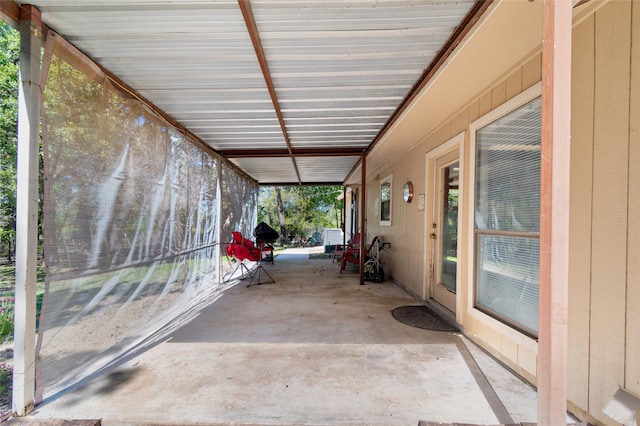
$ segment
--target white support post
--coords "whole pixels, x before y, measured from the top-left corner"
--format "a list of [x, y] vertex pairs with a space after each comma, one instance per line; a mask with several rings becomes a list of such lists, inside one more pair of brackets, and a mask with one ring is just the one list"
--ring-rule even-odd
[[566, 425], [567, 403], [567, 376], [569, 256], [570, 141], [571, 137], [571, 70], [572, 2], [568, 0], [543, 0], [542, 103], [541, 197], [540, 254], [539, 345], [538, 362], [538, 424], [543, 426]]
[[223, 267], [222, 257], [223, 253], [221, 247], [223, 243], [221, 230], [222, 222], [222, 186], [221, 182], [222, 176], [222, 159], [217, 157], [215, 159], [217, 165], [216, 194], [217, 192], [216, 205], [216, 230], [218, 243], [215, 247], [215, 254], [217, 261], [217, 270], [215, 280], [218, 284], [222, 283], [224, 276], [222, 269]]
[[366, 193], [367, 188], [366, 181], [366, 159], [367, 161], [366, 153], [361, 154], [361, 188], [362, 188], [360, 200], [360, 208], [361, 212], [360, 217], [360, 254], [359, 259], [360, 285], [364, 285], [364, 267], [366, 252], [366, 240], [367, 236], [366, 231], [367, 214]]
[[16, 281], [15, 296], [13, 397], [12, 409], [15, 415], [24, 416], [33, 409], [35, 393], [35, 369], [37, 254], [38, 233], [39, 137], [40, 99], [40, 63], [42, 43], [41, 25], [39, 12], [34, 6], [22, 6], [20, 25], [20, 71], [18, 125], [17, 170], [16, 257], [15, 277]]

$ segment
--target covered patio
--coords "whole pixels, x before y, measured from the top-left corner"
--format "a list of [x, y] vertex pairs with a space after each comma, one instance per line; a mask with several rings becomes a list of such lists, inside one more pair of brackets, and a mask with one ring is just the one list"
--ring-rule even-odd
[[[631, 41], [639, 28], [629, 21], [619, 39], [611, 40], [620, 17], [640, 17], [634, 2], [458, 0], [449, 2], [361, 1], [348, 2], [192, 1], [144, 0], [77, 4], [66, 0], [18, 1], [2, 2], [1, 17], [20, 29], [22, 38], [16, 254], [16, 368], [14, 372], [14, 414], [49, 418], [99, 418], [116, 423], [321, 423], [412, 424], [420, 420], [487, 424], [532, 421], [547, 425], [563, 424], [568, 406], [579, 418], [613, 422], [602, 409], [618, 387], [637, 394], [637, 312], [632, 305], [636, 272], [610, 280], [612, 268], [607, 263], [594, 272], [582, 266], [607, 257], [609, 247], [629, 247], [629, 266], [636, 260], [634, 209], [629, 208], [615, 237], [603, 234], [604, 246], [582, 231], [608, 229], [607, 200], [610, 185], [597, 186], [601, 171], [619, 170], [624, 182], [613, 200], [628, 207], [639, 175], [612, 163], [597, 164], [599, 150], [613, 140], [629, 170], [634, 160], [635, 62], [613, 61], [592, 46], [619, 46], [619, 58], [640, 57]], [[359, 248], [361, 262], [370, 237], [380, 235], [393, 244], [386, 283], [362, 285], [363, 273], [341, 277], [328, 259], [269, 265], [277, 283], [249, 288], [222, 281], [222, 250], [231, 230], [249, 236], [256, 223], [258, 186], [338, 184], [345, 186], [345, 234], [364, 233]], [[478, 170], [496, 170], [478, 143], [494, 122], [501, 129], [517, 129], [506, 145], [498, 140], [488, 150], [532, 156], [505, 160], [504, 182], [527, 181], [524, 202], [494, 202], [493, 195], [510, 196], [498, 185], [479, 185]], [[397, 304], [439, 303], [465, 336], [410, 329], [389, 316]], [[36, 324], [36, 289], [39, 125], [44, 133], [44, 242], [47, 269], [44, 323]], [[521, 287], [497, 280], [500, 288], [481, 300], [478, 291], [493, 264], [485, 263], [483, 240], [514, 249], [499, 264]], [[507, 374], [505, 386], [492, 381], [490, 359], [469, 343], [472, 339], [538, 388], [538, 394], [514, 390], [512, 383], [525, 383]], [[586, 203], [593, 222], [571, 221], [571, 194], [594, 194]], [[526, 322], [510, 312], [514, 287], [527, 297]], [[594, 119], [620, 103], [630, 118], [620, 126], [614, 118]], [[579, 139], [595, 145], [571, 149], [571, 135], [583, 121], [590, 133]], [[609, 91], [609, 69], [591, 63], [611, 64], [628, 85]], [[451, 289], [438, 277], [440, 265], [456, 266]], [[451, 210], [454, 234], [439, 233], [445, 221], [439, 210]], [[582, 258], [569, 257], [569, 243], [589, 249]], [[607, 344], [611, 329], [618, 330], [615, 353]], [[530, 133], [510, 124], [524, 116]], [[456, 253], [440, 242], [443, 235], [456, 243]], [[569, 298], [569, 267], [574, 267], [573, 296]], [[586, 191], [570, 191], [572, 183], [585, 181]], [[532, 179], [523, 179], [521, 163], [530, 166]], [[604, 296], [616, 295], [610, 305], [594, 303]], [[620, 328], [608, 326], [613, 311]], [[568, 332], [570, 301], [574, 332]], [[176, 328], [156, 334], [162, 323]], [[593, 76], [574, 71], [594, 68]], [[616, 376], [605, 370], [615, 363]]]
[[338, 274], [338, 265], [328, 257], [308, 255], [316, 249], [290, 249], [266, 267], [276, 280], [275, 284], [246, 287], [246, 281], [238, 282], [194, 319], [152, 348], [132, 357], [124, 357], [111, 371], [90, 378], [38, 406], [30, 419], [42, 421], [53, 419], [101, 419], [103, 424], [314, 424], [417, 425], [419, 421], [489, 424], [507, 424], [536, 421], [536, 394], [534, 389], [502, 366], [459, 333], [433, 331], [409, 326], [394, 319], [391, 312], [396, 307], [420, 304], [392, 282], [359, 284], [358, 273]]

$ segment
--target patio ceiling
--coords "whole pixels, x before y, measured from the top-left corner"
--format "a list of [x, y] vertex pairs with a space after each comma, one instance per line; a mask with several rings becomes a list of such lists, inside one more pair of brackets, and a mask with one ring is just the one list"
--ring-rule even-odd
[[175, 123], [264, 185], [277, 184], [342, 184], [367, 152], [375, 145], [428, 78], [433, 69], [444, 60], [491, 2], [471, 0], [423, 1], [387, 0], [316, 1], [222, 0], [117, 0], [111, 1], [65, 0], [34, 0], [17, 4], [32, 4], [40, 10], [43, 23], [67, 39], [142, 98], [154, 105]]

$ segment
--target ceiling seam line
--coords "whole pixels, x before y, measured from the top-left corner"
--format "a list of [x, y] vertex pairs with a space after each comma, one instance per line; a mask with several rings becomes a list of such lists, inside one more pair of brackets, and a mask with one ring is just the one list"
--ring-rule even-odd
[[237, 0], [253, 46], [270, 96], [283, 134], [283, 137], [290, 155], [299, 184], [302, 185], [302, 181], [296, 160], [293, 151], [277, 96], [264, 51], [249, 0]]

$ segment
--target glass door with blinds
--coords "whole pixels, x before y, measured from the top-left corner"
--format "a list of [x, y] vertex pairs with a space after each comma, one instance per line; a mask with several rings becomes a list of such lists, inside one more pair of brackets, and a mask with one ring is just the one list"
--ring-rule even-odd
[[452, 312], [456, 312], [456, 298], [458, 278], [458, 226], [460, 167], [458, 150], [456, 150], [435, 159], [433, 166], [434, 180], [432, 226], [431, 238], [434, 257], [433, 261], [432, 296], [434, 300]]

